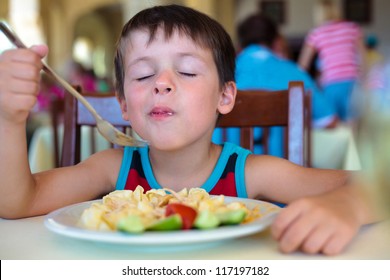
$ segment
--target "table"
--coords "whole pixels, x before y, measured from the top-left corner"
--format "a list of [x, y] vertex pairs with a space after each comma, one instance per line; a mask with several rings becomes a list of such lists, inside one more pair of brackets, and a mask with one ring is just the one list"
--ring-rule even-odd
[[340, 125], [333, 129], [312, 129], [312, 163], [313, 167], [322, 168], [353, 170], [361, 170], [361, 164], [355, 139], [351, 126]]
[[[361, 170], [360, 160], [351, 127], [341, 125], [334, 129], [312, 129], [312, 167], [323, 168], [354, 170]], [[53, 168], [54, 164], [53, 132], [51, 126], [42, 126], [36, 130], [32, 138], [29, 151], [29, 160], [31, 169], [33, 173], [46, 170]], [[82, 127], [82, 150], [81, 158], [85, 159], [91, 154], [90, 147], [90, 142], [91, 128], [87, 127]], [[98, 151], [109, 147], [108, 143], [99, 133], [95, 132], [95, 145]], [[62, 139], [63, 128], [59, 127], [59, 138]]]
[[271, 238], [269, 229], [254, 235], [217, 243], [198, 245], [188, 248], [173, 248], [164, 250], [157, 248], [132, 249], [128, 246], [107, 244], [75, 239], [59, 235], [48, 230], [44, 225], [44, 215], [30, 218], [11, 220], [0, 219], [0, 259], [45, 259], [62, 260], [67, 259], [76, 260], [89, 259], [93, 260], [106, 259], [170, 260], [174, 259], [187, 260], [199, 260], [203, 259], [218, 260], [239, 260], [243, 259], [250, 260], [260, 259], [275, 260], [283, 259], [288, 260], [292, 259], [299, 260], [311, 259], [316, 260], [336, 260], [345, 259], [354, 260], [383, 259], [390, 260], [390, 220], [362, 227], [357, 235], [345, 252], [339, 255], [330, 257], [322, 255], [309, 255], [297, 252], [292, 254], [283, 254], [278, 251], [276, 242]]

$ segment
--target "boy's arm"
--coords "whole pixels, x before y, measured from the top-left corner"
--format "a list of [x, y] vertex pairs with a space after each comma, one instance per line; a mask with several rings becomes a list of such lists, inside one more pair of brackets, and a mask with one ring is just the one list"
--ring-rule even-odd
[[286, 160], [268, 156], [252, 156], [247, 159], [246, 172], [247, 191], [249, 196], [288, 204], [277, 217], [272, 227], [273, 234], [280, 244], [280, 249], [284, 252], [290, 252], [296, 250], [302, 250], [308, 253], [338, 254], [350, 242], [360, 226], [380, 219], [374, 211], [373, 201], [364, 193], [364, 189], [351, 182], [357, 173], [340, 170], [327, 170], [311, 168], [306, 168], [293, 164]]
[[29, 112], [35, 104], [40, 80], [41, 58], [46, 55], [48, 49], [44, 46], [40, 46], [32, 49], [33, 51], [25, 49], [13, 50], [3, 52], [0, 58], [0, 164], [0, 206], [1, 204], [0, 215], [3, 216], [7, 212], [15, 211], [16, 216], [18, 211], [16, 208], [21, 208], [33, 196], [35, 183], [28, 166], [26, 132], [26, 122]]
[[44, 45], [31, 49], [19, 49], [4, 52], [0, 57], [0, 179], [0, 218], [18, 218], [44, 214], [63, 206], [82, 201], [89, 200], [113, 190], [116, 179], [120, 166], [122, 151], [114, 149], [98, 153], [79, 165], [66, 168], [62, 168], [36, 174], [32, 174], [29, 167], [26, 138], [26, 121], [29, 113], [35, 103], [40, 81], [41, 58], [47, 53], [47, 49]]

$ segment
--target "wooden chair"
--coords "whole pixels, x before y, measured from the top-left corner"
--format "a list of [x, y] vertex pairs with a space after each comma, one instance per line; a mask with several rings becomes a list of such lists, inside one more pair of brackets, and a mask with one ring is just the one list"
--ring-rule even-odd
[[61, 156], [60, 147], [61, 147], [60, 138], [59, 126], [63, 123], [64, 115], [64, 105], [65, 101], [62, 99], [56, 98], [50, 101], [49, 111], [50, 115], [53, 134], [53, 138], [54, 157], [54, 161], [55, 167], [59, 167], [60, 165], [60, 160]]
[[240, 128], [240, 145], [253, 151], [254, 147], [254, 139], [253, 132], [255, 127], [263, 127], [263, 132], [261, 143], [263, 146], [264, 153], [268, 154], [268, 145], [269, 127], [276, 126], [280, 126], [285, 127], [284, 152], [285, 158], [297, 164], [304, 166], [310, 166], [310, 140], [311, 104], [310, 92], [304, 92], [303, 82], [290, 82], [288, 89], [279, 91], [247, 90], [238, 92], [234, 109], [228, 114], [222, 116], [216, 126], [222, 128], [236, 127]]
[[[253, 149], [253, 127], [285, 126], [287, 128], [286, 139], [287, 147], [286, 154], [286, 158], [298, 164], [306, 166], [310, 165], [309, 158], [310, 154], [308, 148], [304, 141], [305, 135], [309, 135], [310, 99], [310, 94], [304, 92], [302, 82], [291, 82], [287, 90], [279, 91], [239, 91], [237, 97], [235, 106], [232, 112], [226, 115], [222, 116], [217, 125], [219, 127], [225, 128], [230, 127], [241, 127], [241, 145], [246, 148]], [[95, 127], [95, 121], [91, 115], [80, 102], [68, 93], [65, 97], [65, 107], [64, 134], [61, 166], [68, 166], [76, 164], [81, 160], [81, 127], [85, 125]], [[125, 131], [129, 126], [128, 122], [124, 121], [121, 116], [119, 104], [114, 94], [100, 94], [87, 93], [83, 96], [89, 101], [99, 114], [115, 126]], [[263, 137], [263, 145], [268, 148], [265, 137]]]
[[[82, 126], [86, 126], [95, 127], [96, 122], [88, 110], [71, 95], [67, 94], [65, 97], [65, 108], [64, 131], [63, 146], [62, 151], [61, 166], [70, 166], [79, 163], [81, 159]], [[114, 93], [83, 93], [83, 95], [91, 104], [100, 115], [115, 126], [125, 132], [129, 129], [129, 123], [122, 119], [120, 107], [119, 103]], [[94, 130], [91, 130], [91, 141], [90, 143], [92, 152], [94, 152]]]

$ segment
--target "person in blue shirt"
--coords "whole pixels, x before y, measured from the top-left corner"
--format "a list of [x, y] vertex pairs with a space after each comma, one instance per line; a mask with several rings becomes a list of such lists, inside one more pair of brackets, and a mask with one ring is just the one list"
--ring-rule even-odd
[[[290, 81], [303, 81], [306, 90], [310, 90], [312, 94], [312, 128], [330, 128], [335, 126], [337, 122], [335, 110], [322, 93], [317, 86], [315, 82], [308, 73], [303, 70], [295, 63], [283, 57], [276, 51], [279, 34], [276, 24], [272, 20], [261, 14], [255, 14], [244, 20], [238, 27], [238, 37], [242, 49], [236, 57], [236, 66], [235, 77], [238, 90], [251, 90], [255, 89], [270, 90], [282, 90], [287, 88]], [[282, 157], [283, 155], [283, 146], [282, 127], [271, 128], [269, 148], [272, 155]], [[239, 144], [239, 129], [231, 128], [227, 130], [227, 141]], [[216, 129], [213, 136], [213, 140], [217, 143], [222, 141], [222, 136], [221, 129]], [[261, 137], [261, 129], [256, 129], [255, 134], [256, 139]], [[256, 145], [254, 153], [262, 153], [261, 146]]]

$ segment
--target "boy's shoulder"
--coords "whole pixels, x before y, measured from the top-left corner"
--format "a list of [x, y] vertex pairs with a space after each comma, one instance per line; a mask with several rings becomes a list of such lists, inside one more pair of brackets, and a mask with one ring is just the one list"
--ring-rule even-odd
[[95, 165], [101, 165], [109, 167], [110, 166], [120, 166], [121, 163], [124, 155], [124, 148], [111, 148], [103, 150], [102, 150], [95, 153], [85, 160], [84, 162], [88, 163], [90, 162], [94, 164]]

